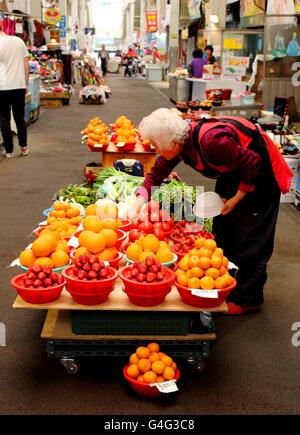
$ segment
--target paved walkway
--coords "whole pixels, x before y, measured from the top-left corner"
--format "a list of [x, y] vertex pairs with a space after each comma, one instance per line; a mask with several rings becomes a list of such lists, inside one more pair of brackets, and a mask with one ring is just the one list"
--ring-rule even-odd
[[[265, 306], [261, 313], [254, 316], [230, 318], [221, 315], [215, 316], [218, 332], [218, 341], [213, 347], [207, 370], [201, 375], [194, 375], [184, 368], [180, 385], [180, 393], [173, 397], [167, 397], [160, 401], [146, 400], [135, 395], [122, 380], [123, 359], [92, 361], [83, 362], [81, 374], [77, 377], [68, 376], [57, 361], [47, 359], [44, 342], [39, 338], [45, 314], [39, 311], [14, 311], [11, 307], [16, 294], [9, 286], [10, 279], [19, 271], [6, 268], [8, 264], [29, 244], [31, 231], [42, 218], [41, 211], [50, 205], [53, 194], [60, 188], [68, 184], [82, 182], [83, 164], [94, 160], [98, 155], [89, 153], [80, 142], [80, 131], [91, 117], [99, 116], [109, 123], [123, 113], [136, 122], [156, 108], [171, 106], [167, 99], [144, 81], [110, 75], [107, 80], [113, 91], [113, 96], [105, 106], [81, 106], [74, 97], [69, 107], [44, 110], [39, 121], [28, 129], [32, 154], [26, 158], [17, 158], [0, 161], [1, 242], [0, 247], [0, 321], [5, 323], [7, 330], [7, 347], [0, 347], [0, 414], [126, 414], [166, 414], [173, 415], [196, 414], [233, 414], [237, 413], [262, 414], [299, 413], [300, 399], [299, 389], [300, 349], [291, 345], [292, 324], [300, 320], [300, 300], [298, 293], [300, 278], [299, 255], [300, 238], [299, 233], [299, 212], [292, 206], [286, 205], [281, 208], [274, 255], [270, 263]], [[186, 182], [201, 183], [205, 180], [187, 167], [180, 166], [179, 171]]]

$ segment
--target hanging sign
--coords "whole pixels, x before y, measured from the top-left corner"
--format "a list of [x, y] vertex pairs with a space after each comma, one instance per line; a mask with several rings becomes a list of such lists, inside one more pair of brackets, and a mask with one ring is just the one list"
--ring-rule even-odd
[[[240, 16], [243, 17], [248, 17], [257, 15], [266, 13], [265, 12], [266, 6], [266, 1], [264, 0], [242, 0], [240, 3]], [[283, 3], [282, 0], [281, 3]]]
[[56, 7], [52, 7], [47, 9], [46, 10], [44, 13], [44, 22], [50, 25], [58, 25], [61, 19], [61, 15], [59, 11]]
[[147, 33], [154, 33], [158, 31], [158, 25], [157, 14], [157, 10], [155, 9], [151, 10], [148, 10], [146, 13], [147, 29]]

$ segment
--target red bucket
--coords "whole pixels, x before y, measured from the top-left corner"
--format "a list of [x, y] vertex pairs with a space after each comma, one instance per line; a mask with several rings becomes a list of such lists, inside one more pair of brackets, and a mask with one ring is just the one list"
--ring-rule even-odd
[[66, 280], [66, 288], [72, 295], [72, 293], [84, 295], [94, 295], [107, 294], [114, 290], [114, 283], [118, 276], [118, 272], [114, 269], [110, 267], [108, 268], [112, 275], [111, 277], [106, 279], [100, 280], [94, 280], [90, 281], [80, 280], [75, 277], [70, 276], [71, 271], [73, 270], [75, 266], [71, 266], [63, 270], [62, 274]]
[[22, 274], [15, 277], [11, 280], [11, 286], [14, 287], [23, 300], [31, 304], [44, 304], [53, 302], [59, 298], [66, 283], [65, 281], [61, 284], [45, 288], [39, 289], [29, 289], [21, 285], [21, 283], [26, 274]]
[[[162, 395], [165, 393], [161, 393], [156, 386], [152, 386], [148, 384], [143, 382], [139, 382], [136, 380], [128, 376], [127, 371], [129, 365], [126, 365], [123, 370], [123, 374], [125, 378], [136, 392], [142, 396], [147, 397], [157, 397]], [[175, 372], [175, 379], [177, 382], [180, 377], [180, 372], [178, 368], [177, 368]]]
[[[217, 307], [227, 300], [227, 298], [231, 292], [236, 286], [236, 281], [235, 279], [232, 285], [224, 289], [218, 290], [218, 298], [210, 298], [200, 297], [192, 294], [191, 289], [180, 285], [176, 281], [175, 285], [184, 303], [191, 306], [199, 308], [213, 308]], [[206, 291], [209, 292], [209, 290]]]

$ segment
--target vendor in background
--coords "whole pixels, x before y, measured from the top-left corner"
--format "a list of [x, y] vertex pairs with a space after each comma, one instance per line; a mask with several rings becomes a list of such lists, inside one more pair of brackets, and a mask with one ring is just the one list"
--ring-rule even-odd
[[106, 49], [104, 44], [102, 44], [102, 49], [99, 51], [98, 58], [102, 59], [101, 60], [101, 68], [103, 76], [105, 76], [107, 73], [107, 66], [109, 59], [109, 53]]
[[205, 58], [208, 64], [212, 65], [215, 64], [216, 60], [216, 59], [213, 55], [214, 49], [212, 45], [207, 45], [205, 48]]
[[196, 78], [202, 78], [203, 74], [203, 68], [207, 63], [206, 59], [203, 59], [203, 52], [201, 49], [197, 49], [193, 51], [193, 59], [191, 63], [189, 68], [190, 70], [191, 77]]
[[157, 48], [158, 47], [154, 47], [153, 49], [153, 53], [154, 59], [156, 63], [160, 63], [161, 61], [161, 56]]
[[263, 289], [267, 279], [267, 264], [273, 252], [275, 229], [279, 207], [280, 193], [287, 193], [290, 188], [292, 173], [276, 147], [266, 133], [246, 119], [237, 117], [203, 119], [199, 122], [188, 123], [180, 118], [169, 109], [159, 109], [141, 121], [139, 130], [142, 136], [153, 144], [160, 155], [151, 171], [146, 177], [142, 188], [137, 192], [138, 196], [130, 217], [136, 214], [151, 194], [151, 188], [160, 186], [163, 181], [181, 161], [207, 177], [217, 179], [216, 192], [225, 200], [221, 215], [214, 219], [213, 231], [218, 245], [223, 249], [226, 256], [239, 267], [237, 275], [237, 285], [228, 298], [228, 314], [243, 314], [259, 310], [264, 301]]

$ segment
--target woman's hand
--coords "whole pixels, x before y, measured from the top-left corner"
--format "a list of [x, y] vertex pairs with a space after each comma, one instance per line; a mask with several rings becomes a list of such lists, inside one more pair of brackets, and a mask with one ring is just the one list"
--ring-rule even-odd
[[239, 202], [245, 197], [246, 193], [239, 190], [233, 197], [228, 200], [224, 199], [224, 206], [221, 212], [222, 215], [224, 216], [232, 212]]
[[136, 218], [141, 211], [142, 208], [145, 202], [145, 199], [142, 195], [138, 196], [135, 202], [128, 212], [128, 218], [131, 219], [131, 220]]

